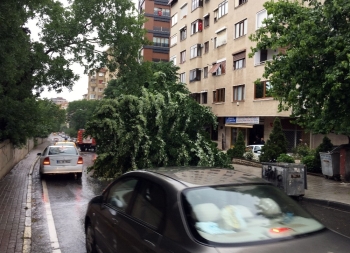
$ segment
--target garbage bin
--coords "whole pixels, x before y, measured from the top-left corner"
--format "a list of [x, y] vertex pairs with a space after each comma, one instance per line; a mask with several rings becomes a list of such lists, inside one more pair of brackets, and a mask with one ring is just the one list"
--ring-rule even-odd
[[340, 151], [338, 147], [329, 152], [319, 152], [320, 156], [322, 172], [325, 178], [332, 178], [339, 179], [340, 177]]
[[305, 193], [305, 189], [307, 189], [307, 184], [306, 169], [304, 164], [287, 163], [262, 163], [262, 178], [270, 182], [285, 192], [288, 196], [303, 196]]

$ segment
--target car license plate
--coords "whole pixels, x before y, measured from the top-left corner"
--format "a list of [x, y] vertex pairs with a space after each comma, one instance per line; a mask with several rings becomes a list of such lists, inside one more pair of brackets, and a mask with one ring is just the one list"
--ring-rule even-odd
[[63, 164], [70, 163], [70, 160], [57, 160], [57, 164]]

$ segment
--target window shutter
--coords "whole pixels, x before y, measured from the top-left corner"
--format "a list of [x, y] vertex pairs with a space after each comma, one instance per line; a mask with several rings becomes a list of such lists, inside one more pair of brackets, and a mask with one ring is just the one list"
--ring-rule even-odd
[[233, 61], [238, 61], [236, 60], [244, 59], [246, 54], [246, 50], [243, 50], [243, 51], [235, 53], [234, 55], [233, 53]]
[[244, 35], [248, 34], [247, 33], [247, 19], [245, 19], [244, 22]]

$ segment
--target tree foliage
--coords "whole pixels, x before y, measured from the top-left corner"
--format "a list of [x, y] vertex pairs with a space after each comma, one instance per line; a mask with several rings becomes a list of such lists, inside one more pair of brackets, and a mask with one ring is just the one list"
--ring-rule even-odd
[[[177, 68], [170, 63], [157, 63], [162, 66], [152, 63], [157, 68], [163, 68], [165, 72], [153, 72], [152, 76], [145, 72], [143, 76], [149, 76], [148, 80], [139, 80], [139, 88], [127, 94], [126, 88], [117, 87], [111, 94], [112, 98], [103, 99], [94, 115], [92, 121], [88, 122], [86, 132], [96, 138], [98, 157], [92, 168], [96, 176], [103, 177], [113, 177], [130, 170], [163, 166], [177, 166], [192, 165], [215, 166], [229, 166], [225, 155], [216, 148], [216, 143], [211, 141], [209, 135], [205, 130], [205, 126], [216, 125], [216, 117], [211, 112], [209, 108], [200, 105], [189, 96], [189, 92], [184, 84], [175, 82]], [[151, 70], [147, 67], [150, 63], [144, 63], [139, 67]], [[128, 86], [130, 83], [118, 81], [120, 85]]]
[[276, 161], [278, 157], [282, 154], [286, 154], [287, 152], [287, 142], [284, 132], [283, 134], [280, 118], [276, 117], [273, 124], [273, 128], [268, 140], [266, 142], [262, 148], [260, 157], [260, 161], [265, 162]]
[[70, 102], [67, 108], [66, 113], [67, 117], [66, 117], [69, 127], [68, 131], [70, 136], [76, 136], [79, 129], [85, 129], [86, 125], [87, 122], [91, 119], [94, 112], [98, 105], [98, 101], [96, 100], [76, 100], [78, 101], [74, 101]]
[[296, 122], [303, 127], [316, 133], [326, 134], [330, 132], [341, 134], [350, 135], [350, 101], [347, 96], [350, 85], [349, 71], [350, 61], [350, 44], [348, 43], [350, 34], [349, 18], [350, 8], [350, 2], [346, 0], [326, 0], [321, 2], [316, 0], [302, 1], [279, 0], [266, 2], [264, 5], [270, 17], [264, 21], [266, 26], [257, 30], [255, 34], [251, 35], [250, 40], [258, 42], [251, 55], [261, 49], [271, 49], [278, 50], [279, 54], [275, 55], [272, 61], [266, 62], [265, 67], [264, 78], [269, 79], [273, 87], [273, 95], [280, 101], [279, 110], [291, 110]]
[[[86, 72], [106, 66], [112, 71], [118, 67], [120, 72], [131, 72], [130, 68], [138, 59], [139, 48], [144, 44], [148, 43], [145, 39], [145, 31], [142, 27], [144, 18], [136, 13], [133, 2], [129, 0], [79, 0], [71, 1], [69, 6], [63, 6], [60, 1], [50, 0], [26, 0], [22, 1], [2, 0], [0, 4], [0, 107], [9, 109], [0, 111], [0, 140], [9, 139], [15, 144], [24, 144], [27, 137], [32, 137], [34, 133], [31, 127], [24, 124], [33, 121], [32, 117], [37, 111], [39, 106], [36, 99], [46, 89], [61, 92], [64, 88], [71, 89], [74, 83], [79, 78], [71, 69], [72, 63], [78, 63], [85, 66]], [[41, 29], [39, 41], [33, 41], [30, 37], [31, 32], [26, 23], [34, 18]]]

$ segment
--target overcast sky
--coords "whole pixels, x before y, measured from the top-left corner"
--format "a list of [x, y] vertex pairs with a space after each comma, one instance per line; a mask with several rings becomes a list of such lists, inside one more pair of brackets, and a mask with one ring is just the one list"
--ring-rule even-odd
[[[75, 64], [71, 66], [71, 67], [75, 74], [79, 74], [80, 78], [77, 82], [76, 80], [71, 92], [67, 88], [63, 88], [63, 92], [59, 93], [53, 92], [55, 91], [48, 92], [47, 89], [41, 94], [41, 98], [52, 98], [61, 97], [71, 102], [71, 101], [80, 100], [82, 99], [84, 94], [87, 94], [88, 82], [88, 76], [84, 74], [84, 67], [79, 65], [80, 64]], [[38, 36], [39, 30], [36, 25], [36, 20], [31, 20], [33, 21], [28, 22], [29, 29], [31, 30], [31, 36], [33, 40], [38, 40]], [[132, 0], [137, 7], [138, 0]], [[61, 0], [65, 6], [68, 3], [64, 0]]]

